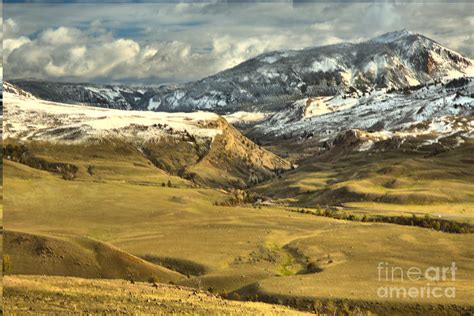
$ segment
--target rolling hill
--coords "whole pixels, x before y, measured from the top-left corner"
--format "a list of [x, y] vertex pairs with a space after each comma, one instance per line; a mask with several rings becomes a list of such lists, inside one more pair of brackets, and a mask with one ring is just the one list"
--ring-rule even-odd
[[122, 251], [111, 245], [85, 237], [54, 237], [11, 231], [5, 231], [4, 236], [4, 250], [10, 256], [12, 264], [11, 274], [34, 275], [72, 276], [86, 278], [125, 279], [127, 280], [148, 281], [151, 277], [164, 283], [185, 279], [185, 276], [173, 271], [151, 263]]

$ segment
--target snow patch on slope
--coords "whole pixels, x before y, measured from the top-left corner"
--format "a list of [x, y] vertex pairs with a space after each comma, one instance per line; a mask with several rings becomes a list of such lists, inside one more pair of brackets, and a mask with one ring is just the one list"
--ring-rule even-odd
[[273, 112], [252, 112], [238, 111], [240, 112], [235, 112], [231, 114], [225, 115], [223, 116], [229, 123], [234, 124], [251, 124], [263, 121], [269, 117], [270, 116], [274, 114]]
[[[3, 138], [19, 138], [23, 140], [42, 140], [64, 142], [68, 143], [75, 142], [82, 142], [95, 139], [110, 138], [121, 138], [136, 141], [147, 141], [153, 139], [158, 139], [165, 136], [174, 136], [178, 137], [183, 133], [187, 133], [196, 137], [212, 139], [221, 132], [217, 124], [211, 124], [220, 118], [217, 114], [205, 112], [183, 113], [174, 113], [116, 110], [85, 106], [64, 104], [45, 101], [14, 93], [6, 92], [4, 97], [8, 100], [5, 104], [5, 122]], [[213, 127], [208, 127], [210, 123]]]
[[154, 98], [150, 98], [149, 100], [147, 109], [150, 111], [156, 110], [160, 107], [161, 103], [161, 100], [159, 98], [153, 97]]
[[453, 148], [458, 146], [464, 142], [464, 138], [469, 138], [473, 137], [474, 118], [470, 117], [464, 117], [460, 118], [451, 116], [444, 116], [438, 117], [428, 121], [415, 123], [409, 127], [399, 130], [392, 131], [384, 130], [375, 132], [357, 129], [353, 129], [347, 132], [338, 135], [339, 140], [338, 143], [341, 143], [340, 139], [351, 135], [353, 136], [348, 143], [352, 143], [356, 151], [367, 151], [372, 149], [379, 142], [390, 140], [394, 140], [399, 149], [407, 140], [411, 140], [412, 145], [414, 139], [418, 140], [416, 147], [419, 148], [436, 144], [440, 144], [442, 147], [447, 148], [443, 141], [455, 135], [455, 143], [450, 142], [449, 148]]
[[382, 43], [388, 43], [393, 42], [407, 36], [415, 34], [413, 32], [403, 29], [405, 30], [396, 31], [383, 34], [370, 40], [371, 42]]
[[333, 58], [324, 58], [326, 59], [318, 60], [314, 61], [312, 64], [311, 70], [315, 72], [330, 72], [338, 70], [340, 68], [338, 60]]
[[266, 56], [261, 59], [261, 61], [267, 63], [272, 64], [276, 62], [282, 58], [283, 57], [279, 54], [275, 53], [276, 54]]

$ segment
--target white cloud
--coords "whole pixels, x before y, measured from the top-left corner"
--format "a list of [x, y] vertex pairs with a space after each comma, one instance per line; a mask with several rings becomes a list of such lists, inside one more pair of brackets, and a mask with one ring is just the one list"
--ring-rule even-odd
[[140, 45], [131, 39], [101, 40], [74, 28], [61, 27], [56, 29], [48, 29], [38, 35], [37, 39], [31, 40], [23, 36], [15, 39], [6, 39], [4, 43], [5, 49], [4, 56], [7, 61], [5, 69], [7, 78], [10, 74], [19, 74], [23, 77], [30, 76], [49, 78], [68, 77], [73, 77], [92, 79], [96, 77], [114, 75], [114, 69], [134, 64], [140, 52]]
[[223, 69], [232, 67], [246, 60], [264, 52], [283, 48], [287, 48], [286, 43], [287, 45], [286, 37], [275, 35], [273, 36], [258, 36], [240, 39], [233, 38], [229, 36], [218, 37], [213, 40], [213, 48], [212, 52], [219, 64], [218, 68]]
[[14, 50], [31, 41], [27, 37], [23, 36], [17, 38], [11, 39], [5, 39], [3, 42], [3, 56], [5, 59], [8, 58], [9, 54]]
[[51, 45], [61, 45], [74, 43], [81, 36], [81, 32], [76, 29], [64, 27], [60, 27], [56, 29], [49, 29], [43, 32], [40, 37], [40, 40], [45, 43]]
[[3, 33], [1, 34], [5, 34], [5, 37], [9, 37], [13, 36], [16, 32], [17, 30], [17, 26], [16, 22], [12, 19], [6, 19], [3, 24], [3, 18], [1, 18], [3, 26]]
[[[207, 74], [211, 74], [236, 65], [263, 52], [287, 47], [287, 35], [259, 36], [244, 38], [235, 38], [228, 35], [213, 38], [210, 50], [203, 52], [198, 52], [190, 44], [179, 41], [163, 42], [156, 42], [149, 44], [140, 44], [135, 40], [124, 38], [113, 38], [86, 32], [74, 28], [61, 27], [54, 29], [50, 28], [40, 33], [36, 39], [29, 39], [24, 36], [4, 40], [5, 58], [8, 62], [6, 66], [6, 78], [29, 77], [50, 78], [54, 79], [63, 78], [82, 80], [93, 80], [97, 78], [108, 78], [114, 81], [130, 78], [143, 79], [155, 77], [165, 81], [180, 81], [197, 79]], [[295, 38], [295, 43], [302, 43], [301, 38]]]

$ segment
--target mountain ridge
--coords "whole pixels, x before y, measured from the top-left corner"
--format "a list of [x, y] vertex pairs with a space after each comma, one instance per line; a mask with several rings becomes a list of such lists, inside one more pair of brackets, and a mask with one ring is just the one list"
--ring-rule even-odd
[[397, 89], [427, 83], [443, 77], [457, 77], [474, 74], [474, 61], [420, 34], [402, 30], [381, 35], [367, 41], [358, 43], [343, 43], [307, 48], [300, 50], [283, 50], [264, 53], [241, 63], [233, 67], [196, 81], [181, 84], [151, 88], [132, 88], [121, 86], [57, 83], [29, 80], [12, 80], [15, 85], [43, 99], [59, 102], [80, 103], [111, 108], [176, 112], [182, 111], [189, 112], [199, 110], [227, 113], [245, 110], [253, 112], [283, 109], [288, 104], [306, 96], [319, 96], [343, 94], [360, 94], [382, 88]]

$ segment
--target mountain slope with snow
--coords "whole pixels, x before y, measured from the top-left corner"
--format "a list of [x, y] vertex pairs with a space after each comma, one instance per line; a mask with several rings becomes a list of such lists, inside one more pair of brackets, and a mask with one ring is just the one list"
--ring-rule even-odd
[[[307, 98], [296, 102], [254, 127], [250, 134], [254, 138], [262, 138], [270, 139], [274, 142], [283, 139], [293, 139], [304, 143], [309, 140], [320, 142], [324, 145], [335, 141], [338, 136], [349, 130], [356, 129], [365, 131], [367, 138], [372, 138], [375, 142], [392, 138], [402, 138], [409, 136], [432, 135], [434, 139], [449, 136], [456, 133], [468, 137], [472, 137], [474, 128], [472, 118], [474, 114], [474, 78], [459, 78], [440, 83], [396, 91], [376, 91], [361, 97], [338, 96], [319, 98]], [[444, 125], [449, 127], [436, 129], [430, 127]]]
[[27, 91], [33, 95], [41, 99], [56, 102], [95, 106], [98, 107], [127, 110], [155, 110], [159, 106], [152, 100], [155, 93], [154, 88], [143, 88], [119, 86], [107, 85], [101, 85], [81, 83], [74, 83], [52, 82], [30, 79], [23, 80], [12, 80], [11, 83], [25, 91]]
[[333, 134], [339, 131], [352, 128], [371, 129], [396, 129], [411, 123], [448, 115], [474, 115], [474, 82], [473, 78], [462, 78], [452, 80], [445, 83], [432, 84], [411, 89], [387, 92], [383, 90], [371, 92], [359, 97], [343, 96], [342, 95], [316, 98], [308, 98], [295, 102], [284, 110], [277, 113], [255, 128], [264, 134], [279, 136], [291, 133], [298, 135], [298, 131], [314, 132], [319, 135], [326, 135]]
[[126, 138], [135, 141], [145, 141], [167, 136], [179, 137], [184, 133], [195, 137], [212, 139], [221, 132], [216, 126], [208, 127], [209, 123], [219, 120], [219, 116], [210, 112], [176, 113], [133, 111], [127, 111], [75, 105], [51, 102], [38, 99], [7, 83], [5, 89], [5, 96], [8, 101], [6, 111], [6, 121], [4, 133], [5, 138], [11, 137], [26, 140], [36, 140], [55, 141], [68, 143], [75, 142], [85, 142], [100, 138], [115, 137]]
[[[288, 162], [253, 143], [225, 121], [221, 116], [210, 112], [174, 113], [117, 110], [59, 103], [41, 100], [10, 84], [4, 83], [4, 92], [6, 101], [5, 110], [5, 120], [3, 138], [5, 143], [18, 143], [27, 144], [31, 142], [48, 144], [52, 146], [73, 146], [84, 148], [110, 143], [118, 152], [133, 150], [135, 154], [144, 156], [157, 167], [171, 173], [176, 174], [200, 184], [215, 186], [232, 186], [245, 187], [250, 181], [259, 181], [272, 177], [275, 170], [289, 168]], [[209, 177], [208, 173], [219, 174], [219, 179]]]

